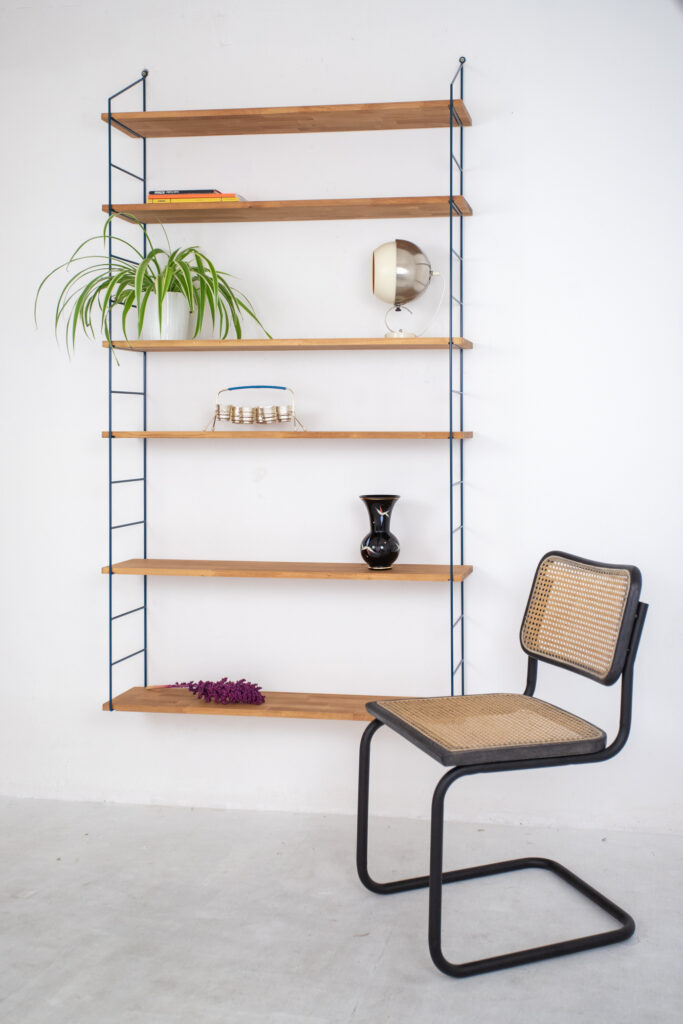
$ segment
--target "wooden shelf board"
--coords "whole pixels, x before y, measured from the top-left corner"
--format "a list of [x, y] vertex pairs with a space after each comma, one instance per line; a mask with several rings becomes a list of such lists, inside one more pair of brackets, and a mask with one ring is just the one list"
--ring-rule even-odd
[[[449, 213], [449, 196], [420, 196], [416, 197], [398, 197], [234, 202], [233, 203], [114, 204], [111, 209], [117, 216], [146, 223], [260, 222], [269, 221], [291, 221], [447, 217]], [[454, 204], [459, 215], [470, 216], [473, 211], [463, 196], [453, 196]], [[104, 203], [102, 210], [107, 214], [110, 208]]]
[[[146, 341], [142, 340], [113, 340], [111, 344], [114, 349], [155, 352], [170, 352], [265, 351], [330, 350], [415, 350], [448, 349], [450, 339], [441, 337], [395, 338], [315, 338], [293, 339], [211, 339], [161, 340]], [[458, 348], [472, 349], [472, 342], [463, 338], [453, 338], [453, 345]], [[103, 341], [102, 348], [108, 348], [110, 343]]]
[[[343, 720], [365, 722], [372, 718], [365, 709], [366, 702], [389, 699], [381, 696], [346, 694], [334, 694], [264, 691], [265, 703], [258, 705], [219, 705], [199, 700], [186, 689], [171, 687], [134, 687], [113, 698], [113, 707], [115, 711], [182, 714], [225, 715], [260, 718], [295, 718]], [[109, 700], [102, 705], [102, 710], [109, 711]]]
[[[207, 439], [236, 441], [243, 440], [296, 440], [319, 439], [339, 440], [345, 439], [388, 440], [449, 440], [449, 431], [294, 431], [248, 430], [234, 429], [226, 431], [113, 431], [111, 437], [119, 439], [146, 438], [151, 439]], [[454, 439], [470, 439], [473, 432], [453, 432]], [[102, 431], [102, 438], [110, 437], [109, 431]]]
[[[329, 579], [375, 581], [447, 582], [450, 578], [450, 565], [417, 564], [397, 563], [388, 571], [372, 571], [363, 563], [331, 563], [170, 559], [132, 559], [112, 564], [113, 574], [159, 576], [193, 576], [243, 578]], [[472, 572], [472, 566], [454, 566], [454, 580], [461, 581]], [[109, 565], [102, 567], [102, 573], [109, 574]]]
[[[113, 114], [113, 126], [134, 138], [133, 133], [148, 138], [165, 138], [228, 135], [298, 133], [349, 131], [410, 129], [448, 127], [450, 123], [449, 100], [384, 103], [226, 109], [123, 112]], [[471, 126], [471, 117], [463, 102], [457, 98], [452, 105], [464, 126]], [[108, 122], [108, 113], [101, 113], [101, 120]]]

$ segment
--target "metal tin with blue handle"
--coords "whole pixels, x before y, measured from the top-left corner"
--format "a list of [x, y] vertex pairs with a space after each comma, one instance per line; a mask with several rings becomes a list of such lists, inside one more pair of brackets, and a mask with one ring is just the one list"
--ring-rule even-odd
[[[296, 418], [294, 393], [291, 388], [279, 385], [242, 385], [226, 387], [218, 392], [213, 420], [209, 429], [215, 431], [217, 423], [224, 422], [239, 425], [268, 425], [290, 423], [294, 429], [303, 429], [302, 423]], [[234, 392], [243, 390], [274, 390], [288, 392], [291, 397], [291, 405], [264, 405], [244, 406], [232, 404], [221, 404], [220, 397], [224, 392]]]

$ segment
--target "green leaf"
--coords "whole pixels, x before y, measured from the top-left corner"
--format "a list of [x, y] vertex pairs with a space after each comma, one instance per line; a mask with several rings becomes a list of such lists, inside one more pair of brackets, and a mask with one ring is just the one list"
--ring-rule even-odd
[[[122, 318], [122, 329], [125, 339], [128, 340], [127, 330], [126, 329], [127, 318], [130, 311], [133, 306], [135, 299], [135, 292], [131, 291], [123, 303]], [[141, 334], [141, 328], [138, 332], [138, 336]]]
[[135, 271], [134, 284], [136, 299], [136, 303], [138, 307], [141, 305], [143, 296], [143, 289], [147, 294], [154, 289], [154, 278], [149, 278], [148, 269], [150, 265], [155, 259], [155, 249], [149, 255], [142, 260]]
[[198, 282], [197, 311], [197, 322], [194, 336], [198, 337], [203, 322], [206, 305], [208, 287], [204, 279], [199, 277]]
[[146, 307], [151, 294], [154, 294], [148, 291], [143, 295], [142, 303], [138, 305], [137, 329], [138, 337], [141, 335], [145, 312]]

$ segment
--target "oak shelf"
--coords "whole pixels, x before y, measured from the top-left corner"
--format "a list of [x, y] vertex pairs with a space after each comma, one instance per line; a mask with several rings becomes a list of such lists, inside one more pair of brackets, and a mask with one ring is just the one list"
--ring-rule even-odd
[[[252, 430], [248, 431], [235, 429], [228, 431], [122, 431], [102, 432], [102, 438], [131, 439], [135, 438], [152, 439], [208, 439], [238, 441], [243, 440], [296, 440], [319, 439], [338, 440], [347, 439], [386, 440], [448, 440], [451, 435], [446, 431], [285, 431]], [[453, 432], [453, 439], [470, 439], [473, 432]]]
[[[176, 352], [263, 351], [332, 350], [336, 351], [377, 350], [425, 350], [449, 348], [449, 339], [445, 337], [381, 338], [314, 338], [292, 339], [204, 339], [166, 340], [112, 340], [111, 345], [114, 349], [151, 352]], [[472, 342], [463, 338], [453, 338], [453, 346], [462, 349], [472, 349]], [[110, 343], [103, 341], [102, 346], [107, 349]]]
[[[132, 219], [144, 223], [266, 222], [277, 221], [313, 221], [371, 219], [449, 217], [449, 196], [444, 196], [366, 198], [227, 202], [218, 203], [112, 204], [111, 212], [124, 219]], [[453, 196], [454, 214], [469, 217], [473, 210], [463, 196]], [[109, 205], [103, 204], [103, 213], [110, 213]]]
[[[389, 699], [385, 697], [368, 695], [264, 691], [265, 703], [258, 705], [247, 705], [243, 704], [221, 705], [200, 700], [186, 689], [171, 687], [134, 687], [113, 698], [113, 711], [156, 713], [215, 715], [227, 715], [260, 718], [288, 718], [341, 720], [365, 722], [372, 719], [364, 706], [371, 701]], [[102, 705], [104, 711], [110, 711], [109, 700]]]
[[[113, 574], [144, 576], [188, 576], [246, 578], [326, 579], [374, 581], [448, 582], [450, 578], [450, 565], [443, 565], [398, 563], [388, 571], [372, 571], [363, 563], [340, 563], [210, 560], [164, 559], [129, 559], [112, 565]], [[472, 565], [454, 566], [453, 579], [459, 582], [465, 579], [472, 571]], [[109, 565], [102, 567], [102, 574], [109, 574]]]
[[[449, 100], [385, 103], [328, 105], [225, 109], [125, 112], [112, 114], [112, 126], [132, 137], [163, 138], [239, 135], [437, 128], [450, 126]], [[471, 118], [463, 100], [455, 99], [452, 105], [463, 126], [471, 126]], [[108, 113], [101, 113], [102, 121], [108, 122]]]

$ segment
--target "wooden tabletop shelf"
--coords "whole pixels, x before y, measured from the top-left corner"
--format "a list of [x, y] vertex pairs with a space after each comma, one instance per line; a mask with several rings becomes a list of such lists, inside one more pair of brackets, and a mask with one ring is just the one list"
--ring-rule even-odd
[[[365, 707], [367, 702], [388, 699], [387, 697], [368, 695], [264, 691], [265, 703], [258, 705], [233, 704], [223, 705], [200, 700], [186, 689], [175, 687], [134, 687], [113, 698], [113, 710], [130, 712], [215, 715], [226, 715], [259, 718], [288, 718], [341, 720], [365, 722], [371, 719]], [[104, 711], [110, 711], [109, 700], [102, 705]]]
[[[230, 202], [214, 203], [112, 204], [112, 212], [124, 219], [132, 219], [144, 223], [176, 223], [306, 221], [449, 217], [449, 196], [420, 196], [416, 197], [396, 197]], [[469, 217], [473, 211], [463, 196], [453, 196], [454, 214]], [[102, 211], [109, 214], [109, 205], [103, 204]]]
[[[151, 352], [186, 352], [257, 351], [261, 352], [311, 350], [355, 351], [360, 350], [428, 350], [449, 348], [449, 339], [443, 337], [381, 338], [313, 338], [291, 339], [210, 339], [160, 340], [112, 340], [111, 345], [114, 349]], [[464, 338], [453, 338], [453, 346], [462, 349], [472, 349], [472, 342]], [[101, 347], [108, 348], [110, 343], [103, 341]]]
[[[116, 430], [111, 433], [112, 438], [121, 439], [143, 438], [150, 439], [207, 439], [236, 441], [245, 440], [296, 440], [319, 439], [333, 440], [352, 439], [379, 440], [448, 440], [450, 436], [448, 431], [299, 431], [246, 430], [234, 429], [227, 431], [122, 431]], [[473, 436], [471, 432], [453, 432], [453, 439], [469, 439]], [[109, 431], [102, 431], [102, 437], [107, 439], [110, 435]]]
[[[407, 102], [252, 108], [131, 112], [113, 113], [113, 126], [132, 137], [167, 138], [209, 136], [412, 129], [448, 127], [450, 123], [449, 100]], [[464, 126], [471, 126], [471, 116], [462, 100], [456, 98], [453, 102], [455, 112]], [[101, 113], [102, 120], [108, 122], [108, 113]]]
[[[450, 578], [450, 565], [396, 563], [389, 571], [372, 571], [363, 563], [338, 563], [198, 560], [148, 558], [144, 559], [132, 559], [112, 564], [113, 574], [152, 576], [188, 576], [246, 578], [321, 579], [376, 581], [447, 582]], [[472, 572], [472, 565], [454, 566], [454, 580], [460, 582]], [[102, 573], [109, 574], [109, 565], [102, 567]]]

